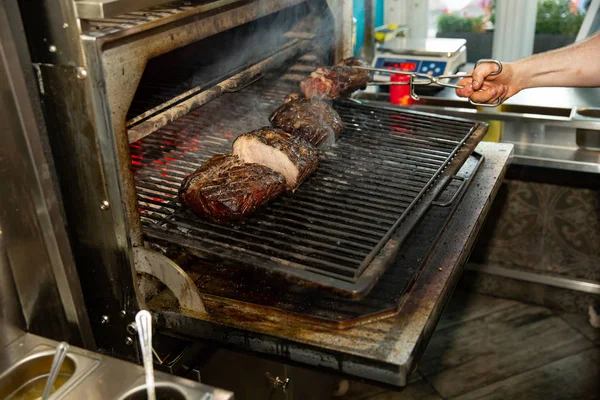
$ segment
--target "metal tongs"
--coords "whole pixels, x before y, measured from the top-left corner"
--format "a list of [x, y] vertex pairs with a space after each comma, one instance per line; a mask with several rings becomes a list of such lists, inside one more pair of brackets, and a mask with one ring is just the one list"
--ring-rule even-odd
[[[411, 76], [408, 82], [369, 82], [368, 85], [377, 86], [410, 85], [410, 97], [418, 102], [419, 98], [414, 90], [416, 86], [435, 85], [457, 89], [461, 89], [464, 87], [449, 83], [448, 84], [447, 80], [459, 78], [472, 77], [472, 74], [463, 73], [443, 75], [436, 77], [421, 73], [403, 71], [369, 67], [353, 67], [355, 68], [377, 72]], [[489, 75], [495, 76], [501, 73], [503, 68], [500, 61], [492, 59], [482, 59], [475, 64], [475, 68], [481, 64], [486, 63], [493, 63], [497, 65], [498, 69]], [[474, 102], [469, 98], [469, 103], [476, 106], [489, 107], [498, 107], [502, 101], [502, 97], [499, 97], [496, 103], [491, 104]]]

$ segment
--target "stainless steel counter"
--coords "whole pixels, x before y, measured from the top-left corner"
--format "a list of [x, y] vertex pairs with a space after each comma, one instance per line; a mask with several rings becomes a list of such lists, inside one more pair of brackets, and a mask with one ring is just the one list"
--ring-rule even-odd
[[[514, 164], [592, 173], [600, 173], [600, 88], [559, 88], [536, 88], [523, 91], [507, 101], [502, 107], [502, 112], [488, 108], [478, 110], [463, 98], [458, 97], [453, 89], [445, 89], [433, 95], [421, 96], [422, 104], [410, 106], [415, 109], [435, 113], [487, 121], [503, 121], [501, 141], [515, 145]], [[355, 94], [355, 99], [366, 103], [389, 104], [389, 97], [387, 93], [379, 92], [375, 89]]]
[[[505, 104], [514, 105], [536, 107], [548, 107], [569, 109], [586, 108], [600, 108], [600, 88], [578, 88], [553, 87], [549, 88], [537, 88], [527, 89], [514, 96], [505, 102]], [[455, 90], [447, 88], [439, 92], [435, 97], [438, 98], [458, 101], [466, 103], [466, 100], [457, 96]]]
[[[505, 104], [538, 107], [573, 108], [587, 108], [591, 107], [600, 108], [600, 88], [582, 88], [560, 87], [552, 87], [550, 88], [536, 88], [524, 90], [505, 102]], [[440, 92], [434, 97], [445, 99], [456, 100], [466, 102], [466, 100], [457, 96], [455, 90], [449, 89], [445, 89]], [[473, 70], [474, 64], [466, 64], [459, 72], [467, 72]]]
[[[142, 367], [137, 365], [71, 346], [60, 373], [70, 377], [50, 396], [50, 400], [69, 399], [103, 400], [118, 399], [130, 399], [126, 395], [134, 388], [144, 384], [144, 371]], [[45, 385], [45, 375], [49, 372], [43, 367], [49, 367], [57, 342], [34, 335], [25, 333], [5, 348], [0, 350], [0, 395], [3, 391], [2, 384], [5, 380], [14, 386], [18, 385], [15, 380], [26, 378], [30, 381], [39, 378]], [[161, 387], [176, 390], [179, 394], [168, 398], [180, 399], [233, 400], [233, 393], [156, 371], [155, 378], [157, 389]], [[25, 366], [18, 374], [10, 375], [12, 367], [18, 365]], [[139, 394], [137, 398], [143, 398]]]
[[[600, 88], [581, 88], [551, 87], [549, 88], [536, 88], [524, 90], [505, 102], [508, 115], [498, 119], [505, 122], [502, 137], [502, 142], [515, 144], [515, 164], [597, 173], [600, 173], [600, 111], [595, 118], [587, 118], [576, 111], [583, 109], [600, 109]], [[435, 98], [468, 104], [464, 99], [457, 96], [455, 90], [445, 89], [438, 93]], [[477, 119], [495, 119], [492, 114], [483, 110], [477, 113]], [[473, 65], [466, 65], [462, 71], [472, 70]], [[458, 114], [464, 116], [464, 112]]]

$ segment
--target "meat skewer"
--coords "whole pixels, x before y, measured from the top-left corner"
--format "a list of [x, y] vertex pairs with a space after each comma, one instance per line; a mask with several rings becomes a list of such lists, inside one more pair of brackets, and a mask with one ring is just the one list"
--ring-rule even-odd
[[180, 203], [191, 209], [198, 215], [216, 223], [224, 224], [234, 220], [240, 220], [252, 213], [259, 207], [273, 199], [286, 190], [286, 181], [283, 175], [265, 166], [251, 163], [245, 163], [236, 156], [228, 154], [220, 154], [214, 156], [206, 162], [197, 170], [184, 179], [179, 191], [179, 199]]
[[352, 57], [343, 60], [337, 64], [331, 67], [320, 67], [307, 78], [300, 83], [301, 90], [306, 98], [318, 98], [326, 100], [333, 100], [338, 98], [343, 94], [347, 94], [360, 89], [365, 89], [370, 79], [370, 70], [355, 68], [360, 67], [366, 68], [370, 65], [361, 60]]
[[283, 104], [270, 115], [269, 120], [273, 127], [281, 129], [293, 136], [298, 136], [315, 146], [320, 147], [326, 147], [332, 145], [344, 129], [344, 125], [338, 113], [330, 106], [326, 102], [316, 99], [303, 99], [296, 93], [292, 93], [286, 97]]
[[238, 156], [244, 162], [261, 164], [284, 175], [289, 190], [295, 190], [318, 166], [318, 152], [311, 144], [300, 137], [291, 135], [280, 129], [264, 127], [263, 128], [241, 135], [233, 142], [233, 154]]
[[[331, 144], [343, 129], [343, 124], [338, 114], [326, 103], [318, 100], [302, 99], [296, 94], [290, 94], [285, 101], [270, 117], [270, 121], [276, 128], [267, 127], [243, 134], [234, 141], [232, 154], [220, 154], [212, 157], [198, 169], [183, 180], [179, 192], [179, 202], [194, 211], [197, 215], [220, 224], [242, 219], [252, 213], [259, 207], [278, 196], [286, 189], [294, 191], [317, 168], [319, 160], [317, 149], [312, 145]], [[277, 128], [280, 126], [289, 132]]]

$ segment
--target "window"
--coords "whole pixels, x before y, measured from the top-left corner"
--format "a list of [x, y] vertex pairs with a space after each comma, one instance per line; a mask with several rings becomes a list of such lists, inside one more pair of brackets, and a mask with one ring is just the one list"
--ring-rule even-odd
[[[430, 0], [428, 28], [428, 37], [466, 38], [467, 42], [468, 54], [468, 62], [474, 62], [479, 59], [491, 57], [495, 16], [495, 8], [496, 0]], [[539, 0], [537, 9], [536, 26], [536, 35], [534, 39], [534, 54], [565, 46], [573, 43], [583, 21], [586, 11], [589, 7], [591, 0]]]

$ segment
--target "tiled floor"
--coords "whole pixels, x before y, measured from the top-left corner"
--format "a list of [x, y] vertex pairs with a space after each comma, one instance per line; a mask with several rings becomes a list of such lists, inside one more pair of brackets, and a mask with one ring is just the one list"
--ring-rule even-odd
[[586, 317], [572, 314], [556, 314], [548, 309], [519, 302], [471, 293], [456, 292], [446, 310], [410, 384], [403, 392], [397, 393], [353, 382], [349, 392], [342, 400], [410, 400], [457, 399], [600, 399], [600, 329], [594, 329], [588, 323]]

